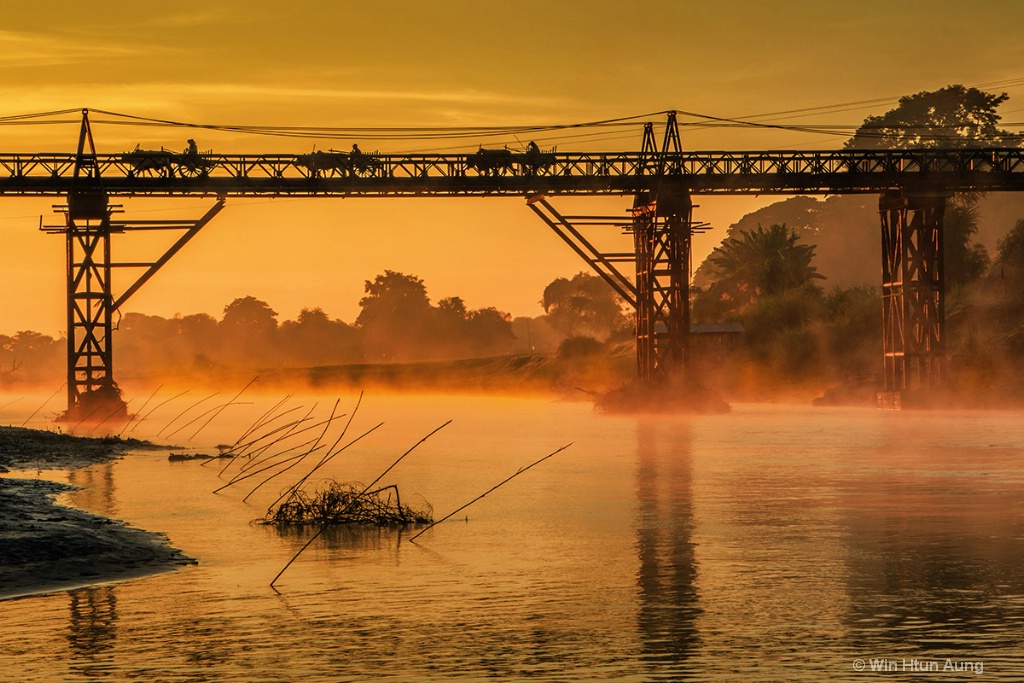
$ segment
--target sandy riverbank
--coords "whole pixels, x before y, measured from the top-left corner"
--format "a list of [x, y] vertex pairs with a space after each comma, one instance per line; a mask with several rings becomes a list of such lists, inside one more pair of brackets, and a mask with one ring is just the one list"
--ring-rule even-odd
[[114, 439], [84, 439], [61, 434], [9, 427], [0, 427], [0, 469], [11, 473], [0, 479], [0, 600], [137, 577], [170, 570], [196, 562], [170, 546], [163, 535], [134, 528], [122, 522], [56, 504], [54, 497], [71, 487], [64, 484], [18, 477], [18, 471], [39, 468], [73, 469], [119, 457], [127, 450], [145, 445], [137, 442]]

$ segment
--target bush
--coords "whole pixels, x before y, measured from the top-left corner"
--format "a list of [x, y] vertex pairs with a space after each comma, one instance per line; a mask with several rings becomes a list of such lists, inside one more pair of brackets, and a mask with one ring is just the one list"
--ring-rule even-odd
[[589, 358], [603, 354], [606, 350], [605, 345], [593, 337], [585, 336], [575, 336], [566, 339], [561, 342], [557, 351], [557, 357], [562, 360], [567, 360], [585, 358]]

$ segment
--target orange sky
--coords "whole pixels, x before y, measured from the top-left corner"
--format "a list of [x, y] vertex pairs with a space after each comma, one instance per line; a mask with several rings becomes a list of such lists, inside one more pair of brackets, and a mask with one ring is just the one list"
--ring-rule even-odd
[[[153, 3], [101, 0], [86, 3], [42, 1], [0, 4], [0, 116], [85, 107], [195, 123], [314, 126], [447, 126], [571, 123], [674, 109], [737, 118], [776, 113], [760, 121], [793, 124], [855, 124], [893, 107], [898, 96], [958, 83], [981, 87], [1022, 77], [1024, 3], [927, 1], [835, 3], [738, 1], [727, 2], [572, 0], [507, 2], [362, 0], [339, 2], [206, 1], [178, 0], [159, 10]], [[232, 199], [219, 216], [124, 307], [165, 316], [205, 311], [219, 317], [225, 304], [244, 294], [263, 298], [287, 320], [305, 306], [318, 306], [349, 323], [355, 319], [364, 281], [389, 268], [423, 277], [432, 300], [461, 295], [471, 308], [494, 306], [516, 315], [537, 315], [544, 285], [583, 269], [583, 264], [517, 199], [461, 199]], [[40, 213], [51, 222], [51, 199], [3, 198], [0, 202], [0, 288], [0, 334], [30, 328], [56, 336], [64, 326], [63, 240], [37, 232]], [[157, 127], [131, 127], [95, 123], [97, 151], [112, 154], [141, 145], [181, 149], [189, 136], [222, 153], [307, 152], [315, 141]], [[839, 136], [726, 127], [683, 127], [683, 146], [692, 149], [833, 148], [843, 143]], [[77, 123], [47, 126], [0, 126], [0, 152], [74, 151]], [[731, 223], [773, 198], [700, 198], [695, 218], [712, 223], [716, 230], [695, 239], [695, 254], [706, 255]], [[127, 217], [199, 217], [212, 202], [200, 199], [127, 201]], [[605, 138], [552, 137], [541, 142], [564, 150], [639, 148], [639, 127]], [[360, 146], [383, 151], [466, 151], [477, 141], [403, 141]], [[1006, 123], [1024, 119], [1024, 84], [1012, 83], [988, 87], [1012, 95], [1002, 111]], [[584, 199], [585, 212], [625, 212], [629, 198]], [[115, 259], [138, 249], [126, 236], [114, 242]], [[794, 117], [781, 112], [862, 102]], [[357, 139], [315, 143], [344, 149]]]

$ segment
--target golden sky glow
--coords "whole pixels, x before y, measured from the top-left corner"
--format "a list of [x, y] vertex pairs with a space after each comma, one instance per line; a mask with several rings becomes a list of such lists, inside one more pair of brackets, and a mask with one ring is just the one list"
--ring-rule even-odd
[[[795, 118], [778, 113], [764, 122], [854, 124], [893, 107], [898, 96], [958, 83], [980, 87], [1022, 77], [1024, 3], [930, 1], [834, 3], [827, 2], [538, 0], [501, 2], [364, 0], [329, 3], [298, 0], [149, 3], [101, 0], [85, 3], [41, 0], [0, 4], [0, 116], [83, 107], [196, 123], [314, 126], [434, 126], [572, 123], [675, 109], [727, 117], [747, 117], [806, 108], [867, 102]], [[221, 311], [233, 298], [250, 294], [265, 299], [285, 320], [305, 306], [322, 306], [331, 316], [352, 322], [365, 281], [388, 268], [423, 277], [432, 299], [461, 295], [471, 308], [494, 306], [517, 315], [537, 315], [544, 284], [586, 267], [519, 201], [504, 199], [231, 199], [223, 212], [126, 306], [127, 310], [166, 315]], [[0, 334], [29, 328], [55, 335], [64, 327], [62, 239], [37, 233], [39, 214], [52, 223], [50, 200], [1, 198], [0, 219], [4, 243], [0, 256]], [[220, 152], [307, 152], [315, 141], [96, 123], [97, 151], [112, 154], [140, 145], [181, 149], [188, 136]], [[683, 128], [683, 146], [693, 149], [833, 148], [843, 143], [840, 136], [730, 128]], [[0, 152], [73, 151], [78, 127], [70, 116], [68, 125], [0, 127]], [[700, 198], [695, 218], [711, 222], [716, 229], [694, 242], [697, 256], [708, 253], [728, 225], [771, 197], [728, 199]], [[199, 217], [211, 200], [134, 200], [125, 206], [151, 217]], [[609, 137], [545, 139], [563, 150], [639, 148], [639, 127]], [[360, 146], [385, 151], [463, 151], [477, 142], [400, 141]], [[1024, 119], [1024, 85], [991, 86], [1012, 96], [1002, 111], [1006, 123]], [[593, 199], [599, 211], [624, 212], [629, 198]], [[352, 140], [316, 143], [342, 148]]]

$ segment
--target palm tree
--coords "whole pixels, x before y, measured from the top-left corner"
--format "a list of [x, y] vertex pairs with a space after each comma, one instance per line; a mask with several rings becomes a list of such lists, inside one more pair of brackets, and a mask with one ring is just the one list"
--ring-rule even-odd
[[759, 224], [756, 230], [741, 231], [739, 235], [728, 238], [709, 255], [713, 281], [708, 292], [718, 298], [731, 301], [735, 307], [740, 308], [764, 296], [772, 296], [803, 286], [815, 279], [824, 279], [811, 264], [816, 246], [796, 244], [798, 238], [794, 231], [788, 230], [785, 224], [775, 224], [766, 230]]

